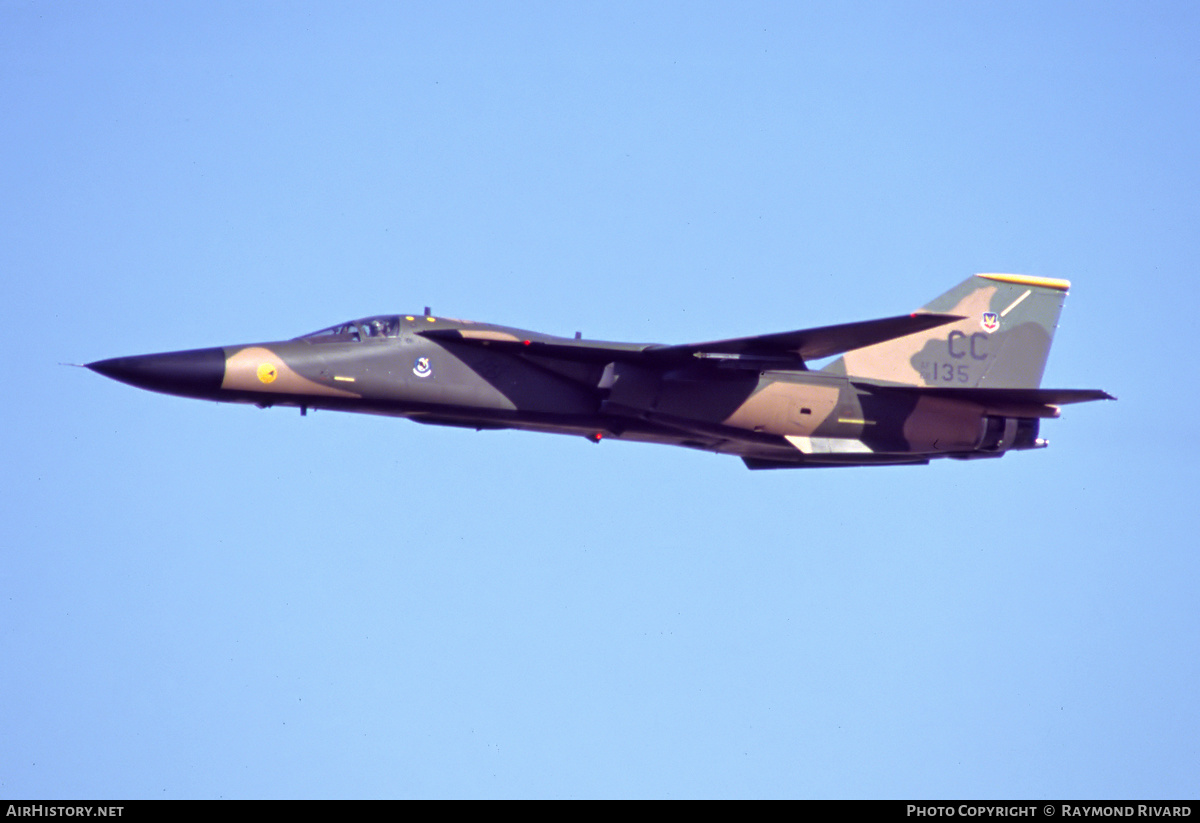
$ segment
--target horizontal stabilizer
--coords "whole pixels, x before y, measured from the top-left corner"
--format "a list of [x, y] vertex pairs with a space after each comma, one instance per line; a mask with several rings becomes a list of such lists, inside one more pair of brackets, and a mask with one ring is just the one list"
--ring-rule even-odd
[[966, 388], [962, 389], [946, 388], [927, 388], [920, 391], [925, 394], [972, 399], [981, 402], [1007, 402], [1054, 405], [1063, 405], [1100, 400], [1117, 400], [1113, 396], [1102, 390], [1090, 389], [1044, 389]]
[[1113, 396], [1102, 390], [1092, 389], [1021, 389], [999, 388], [955, 388], [892, 386], [854, 381], [857, 386], [881, 393], [898, 392], [965, 401], [982, 406], [987, 413], [1022, 417], [1057, 417], [1057, 406], [1101, 400], [1117, 400]]

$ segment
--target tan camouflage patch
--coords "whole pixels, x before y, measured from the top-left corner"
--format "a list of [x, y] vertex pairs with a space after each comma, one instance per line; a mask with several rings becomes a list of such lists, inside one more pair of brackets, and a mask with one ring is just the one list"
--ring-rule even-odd
[[824, 386], [778, 381], [770, 384], [747, 399], [724, 423], [730, 426], [781, 435], [809, 435], [830, 416], [838, 401], [839, 391], [836, 386]]
[[946, 339], [951, 332], [956, 330], [968, 336], [979, 329], [980, 317], [990, 309], [990, 303], [998, 287], [983, 285], [946, 310], [947, 314], [963, 315], [965, 319], [956, 323], [848, 352], [842, 356], [848, 375], [867, 377], [899, 383], [918, 385], [932, 385], [912, 366], [912, 360], [930, 341]]
[[464, 339], [481, 340], [488, 340], [506, 342], [520, 342], [521, 338], [509, 333], [493, 330], [468, 330], [460, 329], [459, 333]]
[[348, 397], [359, 397], [359, 394], [320, 384], [298, 374], [273, 352], [263, 347], [248, 347], [227, 358], [221, 389], [291, 394]]

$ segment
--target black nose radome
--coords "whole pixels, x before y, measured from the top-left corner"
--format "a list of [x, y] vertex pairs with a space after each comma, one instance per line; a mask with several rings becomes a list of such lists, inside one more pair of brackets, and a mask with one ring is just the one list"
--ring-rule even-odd
[[105, 376], [146, 390], [196, 397], [209, 397], [220, 390], [225, 371], [225, 354], [222, 348], [203, 349], [107, 359], [87, 364], [87, 368]]

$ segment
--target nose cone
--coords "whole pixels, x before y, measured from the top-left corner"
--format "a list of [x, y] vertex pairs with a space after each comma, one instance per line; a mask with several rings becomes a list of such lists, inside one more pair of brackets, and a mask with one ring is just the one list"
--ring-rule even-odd
[[105, 376], [143, 389], [192, 397], [214, 397], [220, 390], [225, 372], [225, 353], [221, 347], [186, 351], [107, 359], [87, 364], [87, 368]]

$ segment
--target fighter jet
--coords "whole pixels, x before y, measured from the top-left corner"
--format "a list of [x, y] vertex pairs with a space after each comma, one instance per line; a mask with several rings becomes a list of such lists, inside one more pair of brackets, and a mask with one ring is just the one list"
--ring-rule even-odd
[[509, 327], [422, 314], [373, 316], [334, 325], [290, 340], [107, 359], [87, 365], [93, 371], [140, 388], [187, 397], [246, 404], [390, 415], [429, 424], [482, 429], [509, 429], [577, 435], [597, 443], [607, 439], [658, 443], [739, 456], [750, 469], [926, 464], [932, 458], [991, 458], [1048, 445], [1039, 435], [1041, 419], [1058, 417], [1060, 405], [1113, 398], [1102, 390], [1039, 388], [1069, 281], [1013, 274], [978, 274], [911, 314], [802, 330], [681, 345], [611, 342], [554, 336]]

